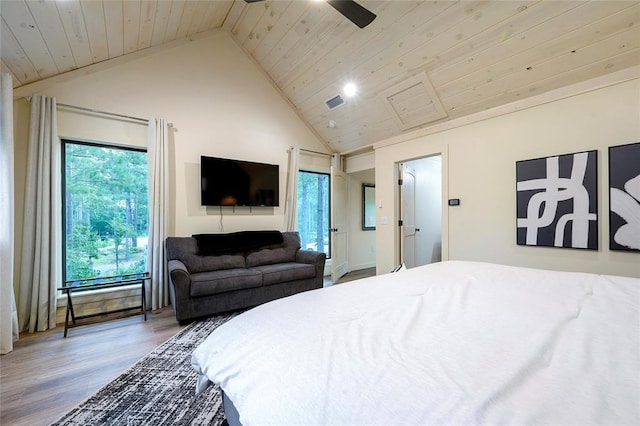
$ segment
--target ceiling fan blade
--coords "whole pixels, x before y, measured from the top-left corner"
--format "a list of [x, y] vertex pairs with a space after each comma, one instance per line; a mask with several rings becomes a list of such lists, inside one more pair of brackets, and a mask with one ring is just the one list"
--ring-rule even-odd
[[[328, 3], [336, 10], [360, 28], [363, 28], [370, 24], [376, 17], [376, 15], [367, 9], [352, 0], [327, 0]], [[263, 0], [243, 0], [247, 3], [251, 3], [265, 1]]]
[[360, 28], [364, 28], [376, 18], [376, 15], [354, 1], [352, 0], [329, 0], [326, 2]]

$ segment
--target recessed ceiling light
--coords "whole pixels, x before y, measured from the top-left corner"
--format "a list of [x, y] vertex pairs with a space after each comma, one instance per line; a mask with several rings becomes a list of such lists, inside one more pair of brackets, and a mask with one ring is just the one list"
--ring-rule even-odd
[[345, 96], [350, 97], [354, 96], [357, 92], [357, 87], [354, 83], [350, 82], [343, 87], [343, 91]]

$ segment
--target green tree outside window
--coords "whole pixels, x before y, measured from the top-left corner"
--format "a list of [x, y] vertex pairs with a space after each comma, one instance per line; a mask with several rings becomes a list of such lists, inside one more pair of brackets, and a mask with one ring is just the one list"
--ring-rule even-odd
[[147, 154], [145, 150], [76, 142], [63, 140], [64, 153], [63, 178], [64, 224], [64, 271], [66, 280], [144, 272], [146, 268], [146, 244], [148, 233], [148, 195]]
[[298, 229], [301, 240], [302, 248], [326, 253], [328, 258], [330, 257], [329, 210], [330, 201], [329, 174], [323, 173], [304, 171], [300, 171], [298, 185]]

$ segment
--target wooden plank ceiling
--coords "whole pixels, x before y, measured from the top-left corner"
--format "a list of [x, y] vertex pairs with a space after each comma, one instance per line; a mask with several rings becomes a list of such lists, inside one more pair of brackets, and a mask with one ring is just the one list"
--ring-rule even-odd
[[[237, 0], [222, 1], [166, 0], [58, 0], [54, 1], [2, 0], [0, 6], [1, 71], [12, 73], [16, 87], [216, 28], [228, 30], [236, 42], [253, 58], [315, 131], [335, 152], [348, 152], [408, 131], [477, 112], [640, 64], [640, 1], [544, 1], [522, 0], [500, 1], [394, 1], [363, 0], [358, 2], [378, 15], [365, 29], [360, 29], [324, 2], [271, 0], [254, 3]], [[331, 111], [324, 102], [340, 94], [346, 103]], [[358, 94], [348, 98], [342, 91], [346, 82], [357, 84]]]

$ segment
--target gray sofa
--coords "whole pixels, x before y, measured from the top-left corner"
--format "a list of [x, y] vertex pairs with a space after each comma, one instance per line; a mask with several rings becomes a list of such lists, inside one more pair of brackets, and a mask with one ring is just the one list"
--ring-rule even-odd
[[248, 231], [229, 234], [202, 234], [189, 237], [170, 237], [166, 239], [170, 297], [177, 320], [181, 322], [218, 313], [256, 306], [265, 302], [323, 286], [323, 274], [326, 257], [324, 253], [302, 250], [298, 232]]

